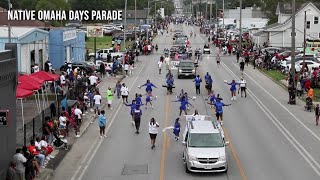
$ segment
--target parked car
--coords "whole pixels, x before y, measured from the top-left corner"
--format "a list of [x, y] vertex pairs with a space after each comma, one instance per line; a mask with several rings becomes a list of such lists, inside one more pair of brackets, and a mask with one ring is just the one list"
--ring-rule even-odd
[[[75, 62], [71, 63], [71, 66], [73, 70], [76, 68], [78, 68], [85, 71], [88, 74], [92, 73], [97, 69], [95, 68], [97, 67], [93, 66], [87, 62]], [[66, 70], [66, 66], [64, 65], [60, 67], [60, 71], [64, 71]]]
[[[308, 67], [308, 69], [317, 68], [319, 68], [320, 67], [320, 63], [309, 60], [305, 60], [305, 62]], [[304, 63], [303, 64], [303, 60], [300, 60], [295, 63], [295, 68], [297, 72], [300, 72]], [[289, 67], [289, 71], [291, 69], [291, 65], [290, 63], [286, 65]]]
[[280, 48], [274, 47], [268, 47], [266, 48], [261, 49], [262, 52], [264, 53], [265, 52], [269, 52], [267, 53], [272, 54], [276, 51], [280, 52], [285, 51]]
[[[124, 33], [122, 31], [121, 33], [117, 33], [113, 34], [113, 38], [120, 39], [120, 40], [124, 40]], [[131, 32], [128, 32], [128, 30], [125, 34], [126, 35], [126, 39], [130, 40], [131, 38], [131, 40], [135, 39], [135, 34]]]
[[203, 54], [207, 53], [210, 54], [211, 50], [210, 52], [210, 47], [207, 43], [205, 46], [204, 44], [203, 53]]
[[95, 60], [91, 58], [97, 57], [96, 58], [96, 59], [100, 57], [100, 58], [105, 59], [106, 59], [108, 54], [113, 53], [114, 53], [114, 52], [113, 48], [108, 48], [110, 49], [101, 49], [99, 50], [95, 53], [89, 53], [89, 55], [90, 59]]
[[112, 35], [114, 30], [115, 30], [115, 27], [112, 25], [104, 25], [103, 28], [103, 34], [106, 35]]

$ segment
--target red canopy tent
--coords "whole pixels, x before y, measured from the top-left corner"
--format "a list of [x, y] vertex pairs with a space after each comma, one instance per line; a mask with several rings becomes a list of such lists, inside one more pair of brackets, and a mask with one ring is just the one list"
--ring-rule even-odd
[[16, 91], [16, 98], [19, 99], [28, 97], [32, 95], [33, 95], [34, 91], [33, 93], [33, 90], [28, 90], [23, 88], [19, 85], [18, 84]]
[[[44, 71], [41, 71], [34, 73], [29, 76], [40, 79], [46, 81], [53, 81], [54, 85], [54, 87], [55, 87], [55, 81], [59, 79], [59, 76], [58, 76], [54, 74], [49, 73]], [[49, 105], [48, 102], [47, 91], [46, 89], [47, 105], [46, 103], [44, 103], [43, 104], [44, 107], [45, 105], [46, 104], [47, 106]], [[47, 90], [47, 83], [46, 85], [45, 83], [45, 87]], [[57, 99], [57, 95], [55, 92], [56, 96], [56, 101]], [[44, 99], [44, 96], [41, 97]], [[55, 89], [56, 92], [56, 88], [53, 88]]]
[[18, 81], [20, 88], [24, 89], [29, 90], [35, 91], [41, 89], [41, 88], [43, 84], [43, 81], [41, 84], [40, 82], [36, 80], [32, 77], [28, 75], [23, 75], [18, 77]]
[[34, 94], [34, 91], [21, 88], [19, 84], [16, 89], [16, 98], [19, 99], [20, 99], [21, 103], [22, 115], [22, 119], [24, 125], [24, 111], [22, 98], [25, 98], [30, 96]]
[[59, 77], [59, 76], [43, 71], [39, 71], [39, 72], [34, 73], [29, 76], [35, 77], [39, 79], [41, 79], [47, 81], [54, 81], [60, 78]]

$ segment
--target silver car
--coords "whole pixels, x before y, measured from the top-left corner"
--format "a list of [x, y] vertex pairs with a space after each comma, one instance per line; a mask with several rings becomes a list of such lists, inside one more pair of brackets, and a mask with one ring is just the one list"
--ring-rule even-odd
[[185, 169], [187, 173], [191, 171], [192, 172], [226, 172], [228, 168], [226, 151], [226, 147], [229, 143], [224, 141], [223, 131], [219, 123], [204, 120], [202, 121], [192, 121], [187, 123], [185, 135], [183, 143], [185, 147], [183, 154], [183, 158], [185, 165]]

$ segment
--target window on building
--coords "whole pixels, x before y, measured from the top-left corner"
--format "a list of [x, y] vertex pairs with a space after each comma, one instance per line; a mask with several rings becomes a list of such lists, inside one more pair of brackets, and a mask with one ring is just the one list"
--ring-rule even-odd
[[306, 24], [306, 29], [310, 29], [310, 21], [307, 21]]
[[314, 19], [314, 24], [318, 24], [319, 22], [319, 17], [315, 16]]

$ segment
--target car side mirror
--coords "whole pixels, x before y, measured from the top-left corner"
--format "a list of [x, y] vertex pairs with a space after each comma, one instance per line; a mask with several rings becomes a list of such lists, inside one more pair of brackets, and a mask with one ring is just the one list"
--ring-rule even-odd
[[182, 145], [186, 146], [186, 142], [184, 141], [183, 140]]
[[227, 147], [229, 145], [229, 141], [226, 141], [225, 144]]

